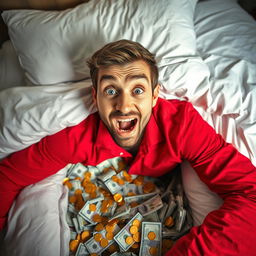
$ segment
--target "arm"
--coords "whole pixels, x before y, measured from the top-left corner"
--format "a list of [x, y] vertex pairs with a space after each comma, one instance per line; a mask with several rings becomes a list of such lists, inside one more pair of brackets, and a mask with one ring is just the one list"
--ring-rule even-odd
[[231, 145], [225, 142], [200, 116], [189, 103], [184, 118], [181, 141], [183, 141], [182, 150], [184, 158], [188, 159], [198, 174], [201, 180], [207, 184], [209, 188], [220, 195], [224, 201], [223, 205], [217, 210], [212, 212], [207, 216], [202, 225], [192, 228], [190, 233], [179, 239], [175, 245], [166, 255], [179, 256], [189, 255], [193, 256], [202, 255], [220, 256], [229, 255], [245, 255], [249, 256], [255, 255], [256, 247], [256, 239], [254, 232], [256, 229], [256, 169], [247, 158], [242, 155]]
[[4, 227], [9, 209], [19, 192], [26, 186], [37, 182], [55, 173], [65, 166], [69, 163], [70, 148], [68, 143], [66, 129], [51, 136], [48, 136], [44, 138], [39, 142], [23, 150], [12, 154], [0, 162], [0, 199], [1, 203], [0, 210], [0, 230]]

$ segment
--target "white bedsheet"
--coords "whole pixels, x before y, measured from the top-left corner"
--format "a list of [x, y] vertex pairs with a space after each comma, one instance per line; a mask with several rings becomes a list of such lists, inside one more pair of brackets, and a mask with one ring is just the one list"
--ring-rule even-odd
[[[256, 109], [255, 105], [256, 95], [256, 64], [250, 52], [256, 53], [255, 49], [256, 43], [255, 28], [248, 15], [240, 10], [234, 0], [226, 0], [224, 5], [222, 0], [206, 1], [199, 3], [195, 19], [199, 52], [209, 67], [210, 77], [210, 83], [208, 96], [198, 101], [196, 107], [202, 116], [229, 142], [233, 143], [239, 151], [250, 158], [256, 166]], [[42, 256], [47, 255], [67, 255], [69, 237], [68, 228], [65, 222], [64, 215], [67, 200], [65, 191], [61, 185], [61, 181], [65, 173], [65, 168], [57, 174], [35, 185], [26, 188], [19, 196], [12, 208], [9, 219], [9, 225], [5, 242], [7, 246], [7, 255], [38, 255]], [[198, 225], [210, 209], [218, 206], [221, 202], [217, 200], [210, 206], [203, 205], [201, 209], [198, 209], [197, 221]], [[237, 38], [237, 32], [239, 21], [244, 25], [240, 32], [246, 31], [245, 35]], [[240, 13], [227, 25], [226, 15], [232, 15], [232, 10], [234, 15]], [[232, 35], [225, 37], [226, 30], [235, 33], [236, 39], [232, 41]], [[191, 176], [182, 175], [186, 183], [190, 181]], [[235, 48], [246, 43], [246, 48]], [[37, 194], [41, 200], [34, 200]], [[191, 195], [196, 192], [187, 190]], [[54, 204], [49, 198], [55, 201]]]

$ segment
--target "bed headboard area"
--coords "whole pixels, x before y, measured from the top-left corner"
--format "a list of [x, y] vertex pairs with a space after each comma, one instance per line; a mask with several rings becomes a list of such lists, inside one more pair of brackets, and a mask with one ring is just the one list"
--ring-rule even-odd
[[[50, 10], [61, 10], [74, 7], [75, 6], [81, 3], [87, 2], [90, 0], [43, 0], [45, 1], [37, 0], [11, 0], [13, 1], [0, 0], [0, 12], [2, 13], [3, 10], [14, 9], [29, 9]], [[9, 39], [8, 35], [8, 31], [6, 26], [1, 16], [0, 19], [0, 46], [5, 41]]]

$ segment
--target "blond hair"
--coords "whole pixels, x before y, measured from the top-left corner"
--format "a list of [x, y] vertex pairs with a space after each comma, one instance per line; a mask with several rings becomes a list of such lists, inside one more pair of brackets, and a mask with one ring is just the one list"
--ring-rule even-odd
[[90, 69], [90, 73], [93, 85], [96, 90], [97, 88], [98, 76], [99, 68], [112, 66], [113, 65], [124, 65], [130, 63], [134, 61], [141, 60], [145, 61], [149, 66], [151, 74], [152, 91], [158, 83], [158, 69], [156, 63], [155, 56], [151, 53], [139, 43], [128, 40], [121, 40], [107, 44], [102, 48], [94, 53], [91, 58], [87, 62]]

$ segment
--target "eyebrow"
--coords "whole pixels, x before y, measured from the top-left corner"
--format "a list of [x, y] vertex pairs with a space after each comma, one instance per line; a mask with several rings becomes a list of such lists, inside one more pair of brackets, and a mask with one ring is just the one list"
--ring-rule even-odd
[[[145, 79], [148, 83], [149, 81], [147, 77], [143, 72], [142, 74], [128, 75], [125, 80], [127, 81], [128, 80], [143, 79]], [[100, 82], [104, 81], [105, 80], [112, 80], [116, 81], [117, 80], [114, 76], [110, 75], [104, 75], [100, 78]]]

